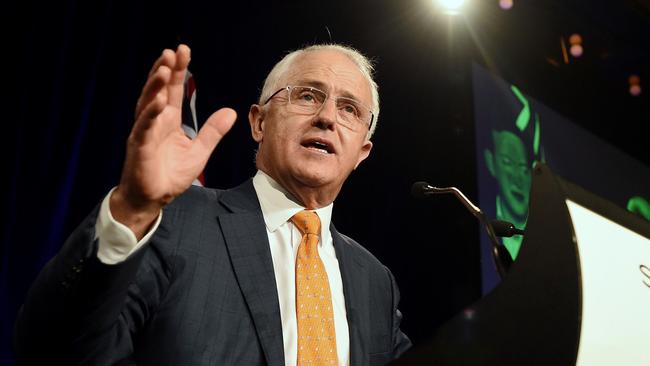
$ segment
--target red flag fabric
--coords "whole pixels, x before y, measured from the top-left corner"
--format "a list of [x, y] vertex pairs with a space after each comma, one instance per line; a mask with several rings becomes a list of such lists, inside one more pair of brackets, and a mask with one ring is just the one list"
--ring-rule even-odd
[[[194, 79], [191, 72], [187, 71], [184, 83], [184, 94], [182, 108], [182, 127], [187, 137], [193, 139], [196, 137], [199, 129], [196, 111], [196, 88]], [[193, 185], [205, 186], [205, 179], [202, 171], [201, 174], [194, 180]]]

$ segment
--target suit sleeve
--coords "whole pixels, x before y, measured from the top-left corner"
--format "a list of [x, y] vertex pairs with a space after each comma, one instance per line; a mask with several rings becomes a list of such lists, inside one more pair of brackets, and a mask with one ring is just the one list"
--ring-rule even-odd
[[18, 364], [91, 364], [95, 365], [128, 364], [133, 349], [131, 336], [135, 328], [144, 321], [144, 317], [150, 304], [143, 298], [138, 298], [135, 278], [147, 251], [141, 250], [133, 254], [125, 261], [115, 265], [106, 265], [97, 259], [97, 241], [95, 237], [95, 224], [98, 212], [97, 207], [69, 237], [60, 251], [43, 269], [30, 289], [16, 320], [14, 342]]
[[391, 281], [392, 297], [392, 337], [393, 353], [392, 358], [396, 359], [412, 346], [410, 339], [401, 331], [400, 326], [402, 318], [402, 315], [398, 307], [400, 296], [399, 290], [394, 277], [390, 271], [386, 267], [386, 271]]

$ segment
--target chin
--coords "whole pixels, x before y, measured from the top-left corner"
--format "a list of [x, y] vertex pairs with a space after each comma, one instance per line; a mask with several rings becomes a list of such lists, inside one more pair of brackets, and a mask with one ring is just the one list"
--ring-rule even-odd
[[330, 184], [336, 181], [332, 177], [319, 171], [315, 171], [311, 172], [301, 172], [300, 174], [294, 175], [297, 179], [302, 185], [314, 188], [325, 186]]
[[305, 162], [302, 164], [295, 167], [292, 176], [303, 185], [314, 188], [334, 184], [341, 178], [338, 174], [334, 174], [340, 170], [336, 164], [329, 164], [321, 162]]

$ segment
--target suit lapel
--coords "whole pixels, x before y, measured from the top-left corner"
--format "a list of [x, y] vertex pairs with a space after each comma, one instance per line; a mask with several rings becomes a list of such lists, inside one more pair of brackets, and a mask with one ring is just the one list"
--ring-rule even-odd
[[369, 363], [367, 345], [364, 341], [368, 335], [369, 331], [368, 317], [369, 311], [369, 280], [364, 260], [358, 256], [350, 244], [345, 241], [332, 224], [331, 231], [336, 254], [339, 264], [343, 285], [350, 338], [350, 365], [354, 366], [363, 365], [367, 365]]
[[240, 186], [221, 195], [220, 202], [232, 212], [223, 214], [217, 217], [222, 229], [230, 257], [238, 283], [250, 311], [266, 360], [269, 365], [284, 365], [284, 354], [283, 339], [278, 296], [270, 248], [263, 218], [251, 180]]

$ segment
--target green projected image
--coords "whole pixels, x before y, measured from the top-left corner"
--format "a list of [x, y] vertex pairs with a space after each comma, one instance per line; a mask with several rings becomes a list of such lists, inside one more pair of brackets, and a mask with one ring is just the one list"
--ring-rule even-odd
[[628, 200], [627, 206], [627, 210], [638, 215], [642, 217], [646, 220], [650, 221], [650, 202], [646, 198], [639, 196], [634, 196]]
[[[518, 228], [525, 229], [528, 219], [530, 193], [535, 162], [544, 162], [558, 175], [608, 200], [645, 220], [650, 221], [650, 171], [649, 167], [575, 124], [513, 85], [477, 64], [473, 64], [473, 85], [477, 172], [479, 205], [489, 218], [509, 221]], [[489, 292], [501, 281], [492, 263], [491, 244], [486, 236], [481, 236], [481, 270], [483, 293]], [[500, 239], [514, 260], [519, 256], [526, 244], [525, 235]], [[618, 122], [601, 120], [593, 123]]]
[[[510, 129], [491, 129], [492, 147], [484, 150], [485, 164], [491, 176], [496, 179], [498, 186], [498, 192], [495, 198], [496, 212], [496, 219], [511, 221], [517, 228], [524, 229], [527, 220], [531, 179], [531, 171], [535, 161], [544, 161], [543, 150], [540, 145], [540, 123], [538, 113], [532, 113], [528, 101], [518, 88], [513, 85], [510, 90], [521, 104], [522, 108], [515, 120], [511, 122]], [[514, 236], [509, 238], [502, 238], [504, 244], [513, 259], [517, 257], [522, 241], [522, 236]], [[534, 121], [530, 118], [534, 114]], [[507, 122], [504, 127], [508, 127]]]

